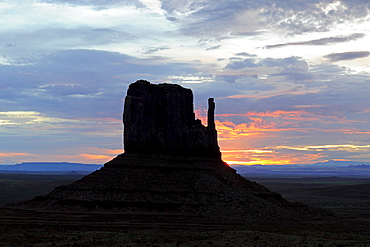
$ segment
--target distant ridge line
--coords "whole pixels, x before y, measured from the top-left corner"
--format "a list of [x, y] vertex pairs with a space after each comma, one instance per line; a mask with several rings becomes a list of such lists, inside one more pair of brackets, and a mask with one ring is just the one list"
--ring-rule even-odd
[[32, 171], [36, 172], [41, 171], [39, 172], [46, 171], [94, 171], [102, 167], [104, 165], [100, 164], [88, 164], [80, 163], [60, 162], [24, 162], [20, 164], [10, 165], [0, 165], [0, 171]]

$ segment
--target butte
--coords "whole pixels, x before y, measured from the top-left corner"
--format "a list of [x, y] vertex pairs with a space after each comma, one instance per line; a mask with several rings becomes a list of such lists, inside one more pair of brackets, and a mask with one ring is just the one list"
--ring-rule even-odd
[[129, 86], [125, 100], [123, 117], [124, 129], [124, 146], [125, 152], [107, 163], [100, 169], [71, 184], [56, 187], [51, 193], [11, 206], [18, 209], [51, 214], [49, 222], [58, 215], [68, 221], [68, 214], [74, 214], [70, 221], [75, 220], [78, 213], [82, 219], [90, 224], [99, 224], [115, 222], [115, 225], [131, 227], [163, 227], [190, 228], [197, 227], [209, 229], [234, 228], [238, 226], [268, 227], [292, 227], [298, 219], [303, 220], [309, 215], [321, 214], [317, 210], [295, 203], [288, 202], [279, 194], [271, 191], [259, 184], [252, 182], [238, 174], [222, 160], [217, 140], [217, 133], [214, 120], [215, 104], [211, 97], [208, 101], [208, 122], [206, 127], [195, 116], [193, 108], [193, 95], [191, 90], [174, 84], [152, 84], [147, 81], [139, 80]]

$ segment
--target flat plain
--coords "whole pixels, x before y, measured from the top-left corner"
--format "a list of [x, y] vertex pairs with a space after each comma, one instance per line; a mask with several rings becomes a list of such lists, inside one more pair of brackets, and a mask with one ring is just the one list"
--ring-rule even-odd
[[283, 195], [283, 197], [290, 201], [297, 201], [305, 204], [309, 206], [318, 207], [330, 210], [339, 216], [349, 218], [357, 218], [366, 221], [370, 221], [370, 178], [338, 177], [263, 177], [249, 177], [250, 180], [258, 182], [271, 190], [279, 193]]
[[37, 196], [45, 194], [51, 191], [57, 186], [61, 185], [68, 184], [83, 177], [83, 175], [63, 175], [41, 174], [0, 174], [0, 206], [3, 206], [9, 203], [14, 203], [31, 199]]
[[[313, 177], [249, 177], [245, 175], [249, 180], [258, 182], [271, 190], [282, 194], [286, 199], [303, 203], [310, 206], [320, 207], [331, 211], [343, 224], [347, 224], [347, 228], [341, 229], [337, 222], [323, 222], [319, 220], [314, 224], [328, 225], [327, 229], [331, 228], [330, 224], [334, 224], [331, 231], [316, 231], [312, 228], [286, 232], [279, 229], [269, 230], [251, 228], [247, 229], [206, 230], [202, 229], [186, 230], [180, 228], [182, 222], [177, 222], [171, 227], [156, 229], [145, 228], [137, 229], [120, 226], [115, 227], [113, 220], [111, 225], [94, 226], [88, 227], [67, 226], [57, 223], [50, 224], [43, 222], [33, 225], [18, 221], [22, 217], [27, 217], [28, 214], [20, 215], [17, 222], [12, 223], [7, 214], [10, 210], [0, 209], [0, 246], [303, 246], [366, 246], [370, 246], [370, 178]], [[55, 187], [64, 184], [68, 184], [82, 177], [82, 175], [41, 175], [19, 174], [0, 174], [0, 206], [5, 206], [6, 204], [31, 199], [35, 196], [44, 194], [50, 191]], [[115, 217], [113, 214], [108, 217]]]

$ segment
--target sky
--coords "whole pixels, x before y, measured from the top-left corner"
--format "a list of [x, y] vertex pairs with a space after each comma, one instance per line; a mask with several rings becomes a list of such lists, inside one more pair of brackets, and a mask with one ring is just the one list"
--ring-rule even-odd
[[194, 90], [194, 107], [197, 117], [204, 120], [206, 116], [207, 98], [214, 97], [216, 105], [216, 120], [220, 147], [227, 164], [281, 164], [308, 164], [330, 160], [370, 162], [370, 0], [183, 0], [0, 0], [0, 116], [0, 164], [14, 164], [24, 162], [74, 162], [102, 164], [123, 152], [122, 135], [122, 108], [128, 85], [141, 78], [154, 83], [175, 83]]

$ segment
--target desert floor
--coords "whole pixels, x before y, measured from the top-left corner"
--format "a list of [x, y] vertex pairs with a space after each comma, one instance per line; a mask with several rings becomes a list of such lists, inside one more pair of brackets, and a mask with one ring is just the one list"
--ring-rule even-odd
[[[251, 181], [255, 181], [274, 191], [281, 193], [288, 200], [301, 202], [311, 206], [324, 208], [332, 211], [340, 220], [327, 222], [318, 220], [312, 224], [326, 225], [325, 231], [313, 228], [292, 230], [288, 232], [277, 229], [270, 230], [256, 229], [252, 226], [241, 229], [229, 229], [225, 230], [215, 229], [185, 229], [181, 227], [181, 219], [170, 226], [159, 228], [151, 228], [150, 225], [137, 228], [128, 227], [123, 224], [109, 223], [109, 219], [104, 224], [85, 227], [81, 222], [81, 218], [76, 217], [76, 225], [66, 225], [63, 218], [60, 214], [47, 217], [35, 217], [21, 211], [16, 217], [12, 211], [4, 208], [0, 210], [0, 246], [303, 246], [370, 246], [370, 178], [308, 177], [303, 178], [291, 177], [267, 178], [269, 177], [248, 177]], [[0, 206], [33, 198], [34, 196], [44, 194], [50, 191], [56, 186], [69, 183], [82, 177], [77, 175], [24, 175], [0, 174]], [[348, 225], [341, 230], [341, 224]], [[27, 220], [21, 221], [22, 217]]]

